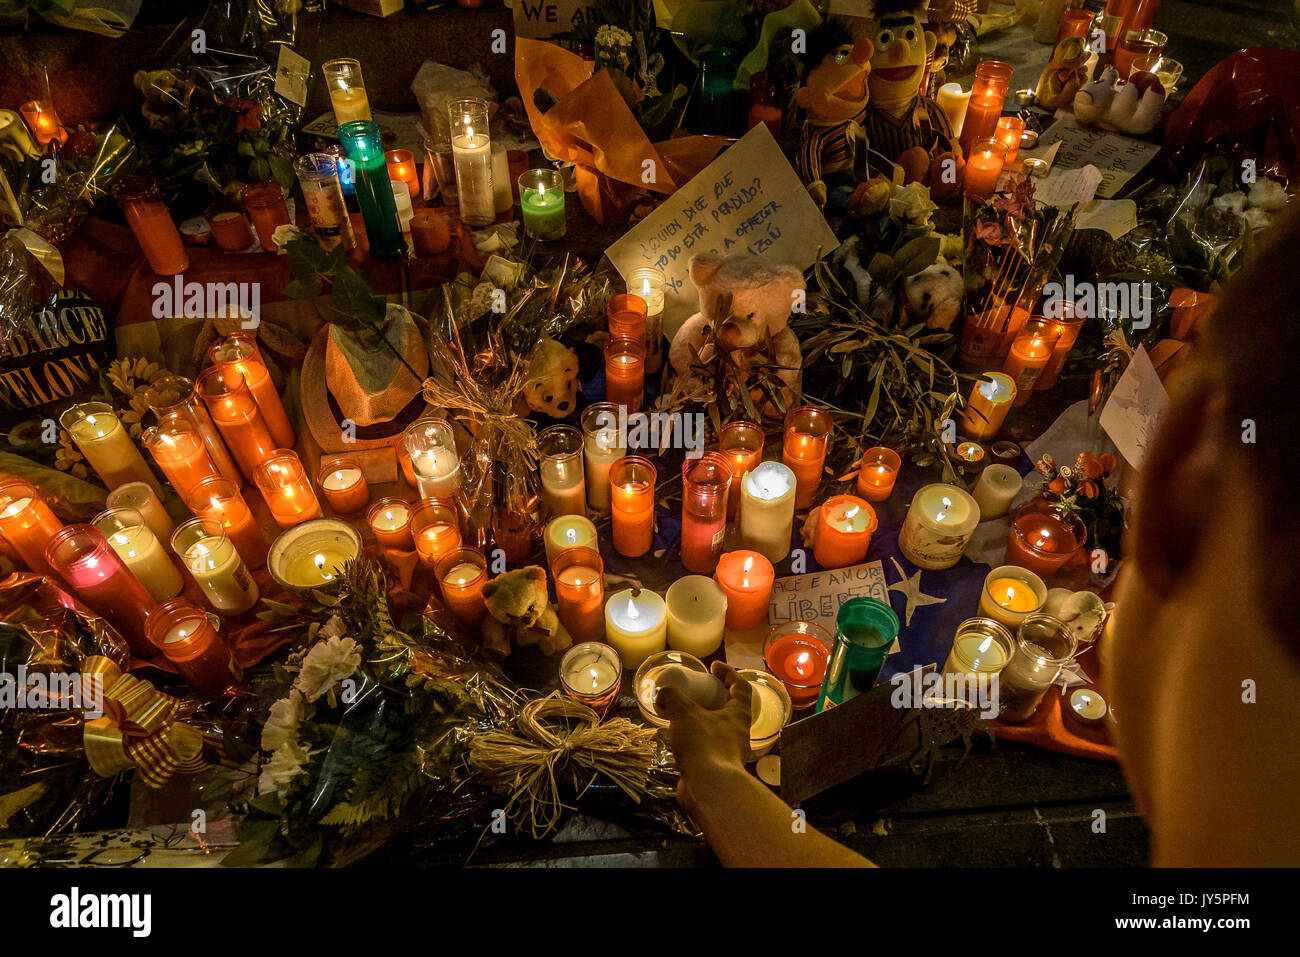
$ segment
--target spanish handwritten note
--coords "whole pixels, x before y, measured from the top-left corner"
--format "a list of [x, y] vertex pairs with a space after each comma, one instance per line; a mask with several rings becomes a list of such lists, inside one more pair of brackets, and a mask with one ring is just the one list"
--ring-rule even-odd
[[795, 621], [806, 621], [819, 624], [833, 634], [839, 606], [852, 597], [874, 597], [888, 604], [889, 599], [883, 567], [879, 560], [837, 569], [820, 571], [779, 579], [774, 584], [769, 607], [769, 623], [775, 625]]
[[748, 254], [762, 257], [771, 263], [788, 263], [804, 269], [839, 244], [815, 203], [764, 124], [757, 125], [662, 203], [657, 210], [609, 247], [607, 255], [623, 277], [638, 266], [657, 265], [666, 275], [665, 325], [670, 332], [698, 308], [696, 292], [688, 277], [688, 262], [695, 254]]

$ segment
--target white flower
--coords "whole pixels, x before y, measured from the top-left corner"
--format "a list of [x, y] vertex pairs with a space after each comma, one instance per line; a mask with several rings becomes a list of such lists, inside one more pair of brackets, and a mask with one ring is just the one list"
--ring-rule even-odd
[[1259, 230], [1268, 226], [1272, 221], [1274, 214], [1262, 208], [1252, 207], [1246, 210], [1244, 216], [1244, 220], [1252, 229]]
[[263, 767], [258, 782], [258, 793], [262, 794], [276, 791], [281, 798], [285, 797], [290, 789], [293, 781], [303, 770], [303, 766], [307, 761], [309, 756], [305, 747], [295, 741], [287, 741], [273, 752], [270, 759]]
[[889, 201], [889, 217], [905, 227], [920, 228], [930, 224], [932, 212], [938, 207], [931, 201], [929, 188], [919, 183], [914, 182], [895, 190]]
[[353, 639], [335, 636], [320, 641], [307, 653], [294, 686], [309, 702], [313, 702], [329, 692], [342, 680], [352, 675], [361, 663], [361, 656], [357, 642]]
[[1286, 188], [1276, 181], [1265, 177], [1259, 179], [1251, 186], [1248, 196], [1248, 202], [1251, 207], [1272, 212], [1280, 211], [1286, 204], [1288, 200]]
[[1218, 196], [1212, 201], [1211, 205], [1216, 208], [1227, 210], [1239, 216], [1243, 214], [1247, 204], [1247, 197], [1245, 193], [1237, 191]]
[[276, 702], [272, 705], [267, 719], [262, 731], [261, 742], [262, 749], [269, 752], [275, 751], [289, 741], [296, 740], [298, 727], [304, 715], [303, 698], [295, 691], [291, 691], [289, 696]]
[[341, 617], [337, 615], [332, 615], [320, 628], [317, 633], [317, 638], [326, 639], [340, 637], [344, 634], [345, 629], [345, 625]]

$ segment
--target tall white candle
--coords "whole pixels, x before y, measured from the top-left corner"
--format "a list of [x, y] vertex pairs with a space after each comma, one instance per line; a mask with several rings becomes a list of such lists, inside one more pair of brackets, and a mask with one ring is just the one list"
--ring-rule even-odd
[[470, 226], [483, 226], [491, 224], [497, 218], [493, 186], [491, 142], [488, 127], [488, 104], [482, 100], [463, 99], [452, 101], [449, 105], [451, 140], [461, 218]]
[[588, 430], [584, 415], [584, 450], [587, 503], [596, 511], [608, 511], [611, 506], [609, 473], [612, 463], [626, 454], [625, 442], [621, 442], [614, 415], [614, 425], [600, 418], [602, 414], [595, 417], [598, 421]]
[[181, 526], [173, 537], [173, 547], [213, 608], [222, 614], [235, 615], [248, 610], [256, 604], [260, 596], [258, 587], [229, 539], [222, 533], [216, 532], [202, 519], [196, 519]]
[[493, 143], [491, 148], [492, 164], [492, 179], [495, 213], [500, 214], [509, 212], [513, 209], [514, 202], [509, 165], [508, 153], [504, 145]]
[[724, 637], [727, 600], [725, 591], [710, 576], [690, 575], [677, 580], [667, 590], [665, 600], [667, 619], [667, 643], [669, 648], [703, 658], [715, 653], [721, 645]]
[[69, 408], [59, 420], [88, 462], [110, 490], [128, 482], [139, 481], [147, 483], [157, 494], [162, 495], [161, 487], [140, 452], [111, 408], [103, 403], [86, 403]]
[[627, 589], [618, 592], [609, 598], [605, 610], [607, 642], [619, 652], [624, 668], [635, 669], [649, 656], [666, 648], [666, 613], [664, 600], [656, 593], [646, 590]]
[[971, 94], [971, 91], [963, 91], [959, 83], [948, 83], [941, 86], [937, 94], [936, 101], [948, 119], [954, 136], [960, 136]]
[[586, 501], [586, 489], [582, 459], [579, 455], [565, 456], [556, 455], [542, 458], [539, 469], [544, 501], [552, 516], [575, 515], [585, 515]]
[[141, 525], [134, 527], [120, 527], [111, 531], [104, 529], [108, 542], [127, 567], [145, 587], [153, 598], [160, 602], [173, 598], [180, 594], [184, 586], [182, 575], [150, 528], [141, 519]]
[[553, 564], [557, 555], [567, 548], [584, 547], [598, 550], [597, 531], [595, 525], [582, 515], [567, 515], [554, 519], [547, 525], [544, 535], [544, 543], [548, 568]]
[[789, 554], [795, 507], [796, 479], [792, 470], [781, 462], [762, 462], [743, 476], [741, 487], [740, 522], [741, 539], [746, 548], [758, 552], [773, 563], [783, 560]]

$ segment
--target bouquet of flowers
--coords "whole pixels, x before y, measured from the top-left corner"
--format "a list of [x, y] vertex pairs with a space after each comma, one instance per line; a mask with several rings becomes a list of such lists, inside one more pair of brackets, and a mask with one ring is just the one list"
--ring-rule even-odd
[[1057, 465], [1052, 456], [1046, 454], [1035, 464], [1035, 469], [1045, 480], [1039, 493], [1049, 502], [1067, 509], [1079, 517], [1087, 529], [1087, 548], [1101, 547], [1108, 551], [1112, 560], [1119, 557], [1125, 521], [1124, 503], [1117, 490], [1107, 484], [1106, 479], [1114, 472], [1117, 463], [1115, 457], [1108, 453], [1096, 456], [1089, 452], [1080, 452], [1072, 465]]

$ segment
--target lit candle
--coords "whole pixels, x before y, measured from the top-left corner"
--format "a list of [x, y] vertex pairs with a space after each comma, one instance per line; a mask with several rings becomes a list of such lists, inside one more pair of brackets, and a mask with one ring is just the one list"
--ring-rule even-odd
[[97, 527], [87, 524], [73, 524], [60, 529], [48, 542], [45, 551], [45, 561], [92, 610], [106, 619], [127, 641], [133, 654], [138, 657], [149, 657], [153, 649], [146, 637], [146, 620], [149, 613], [157, 604], [146, 588], [127, 568]]
[[581, 415], [581, 425], [584, 436], [584, 448], [585, 476], [588, 504], [594, 511], [607, 511], [611, 506], [609, 472], [611, 465], [626, 454], [626, 432], [619, 428], [619, 411], [617, 406], [607, 402], [592, 404]]
[[727, 596], [726, 624], [728, 629], [745, 630], [760, 626], [767, 622], [771, 592], [775, 578], [773, 566], [764, 556], [754, 551], [740, 550], [723, 554], [718, 562], [714, 578], [721, 585]]
[[561, 687], [568, 697], [602, 714], [617, 700], [621, 684], [622, 663], [616, 650], [608, 645], [597, 641], [587, 641], [575, 645], [566, 652], [560, 663], [559, 674]]
[[521, 211], [525, 231], [528, 236], [544, 241], [562, 238], [566, 232], [566, 202], [561, 174], [555, 170], [535, 169], [521, 174], [518, 179]]
[[539, 469], [544, 503], [552, 517], [568, 515], [586, 515], [586, 490], [583, 466], [583, 438], [580, 431], [569, 425], [554, 425], [543, 430], [538, 436]]
[[906, 558], [919, 568], [933, 570], [949, 569], [959, 561], [979, 520], [979, 509], [972, 497], [962, 489], [950, 484], [935, 483], [923, 487], [915, 494], [899, 534], [899, 546]]
[[742, 669], [737, 673], [750, 683], [752, 691], [751, 703], [750, 758], [760, 757], [774, 746], [793, 712], [792, 702], [782, 682], [774, 676], [755, 669]]
[[237, 369], [212, 366], [199, 375], [196, 387], [214, 422], [245, 478], [252, 478], [260, 465], [276, 451], [277, 447], [242, 374]]
[[822, 410], [809, 406], [803, 406], [791, 410], [786, 416], [783, 449], [783, 462], [796, 476], [796, 489], [795, 504], [797, 509], [805, 509], [812, 505], [821, 481], [832, 423], [829, 415]]
[[487, 614], [483, 593], [487, 578], [487, 564], [482, 552], [475, 548], [460, 547], [443, 556], [436, 566], [435, 574], [440, 586], [443, 602], [454, 617], [473, 632], [478, 633]]
[[1017, 391], [1014, 379], [998, 371], [984, 374], [976, 384], [961, 416], [961, 432], [978, 441], [985, 442], [993, 438], [1001, 427], [1016, 397]]
[[256, 604], [260, 596], [258, 587], [233, 544], [226, 535], [220, 521], [208, 518], [195, 518], [178, 527], [171, 538], [172, 548], [200, 588], [211, 606], [221, 615], [237, 615], [249, 610]]
[[323, 62], [322, 68], [337, 126], [341, 126], [346, 123], [356, 121], [370, 121], [372, 117], [360, 64], [356, 59], [342, 58]]
[[459, 548], [462, 542], [457, 509], [451, 501], [429, 498], [416, 503], [411, 512], [407, 524], [421, 562], [428, 567], [436, 567], [441, 559]]
[[977, 202], [988, 200], [994, 193], [1005, 164], [1005, 151], [998, 141], [990, 138], [975, 143], [964, 167], [964, 194], [967, 199]]
[[859, 563], [865, 559], [872, 535], [878, 523], [875, 512], [865, 500], [851, 495], [838, 495], [830, 498], [820, 506], [814, 549], [814, 555], [819, 565], [826, 569], [842, 567]]
[[646, 338], [646, 324], [648, 307], [646, 301], [636, 294], [616, 294], [606, 306], [607, 325], [611, 338], [626, 338], [645, 344]]
[[948, 657], [943, 668], [944, 674], [962, 674], [971, 676], [996, 675], [1004, 668], [1012, 653], [1014, 641], [1011, 632], [997, 621], [987, 618], [972, 618], [959, 625]]
[[177, 275], [190, 268], [190, 260], [178, 230], [160, 195], [157, 182], [152, 176], [128, 175], [117, 178], [111, 189], [152, 271], [159, 275]]
[[420, 184], [414, 155], [410, 150], [400, 149], [392, 149], [385, 152], [385, 158], [389, 179], [406, 184], [411, 197], [417, 196], [420, 192]]
[[1046, 691], [1056, 680], [1063, 666], [1073, 658], [1076, 645], [1075, 639], [1064, 624], [1049, 615], [1034, 614], [1027, 617], [1018, 629], [1013, 653], [999, 676], [1000, 720], [1012, 722], [1024, 721], [1032, 716]]
[[886, 501], [892, 493], [901, 467], [901, 458], [897, 452], [888, 448], [878, 446], [865, 450], [860, 466], [857, 481], [857, 491], [860, 496], [871, 502]]
[[1027, 322], [1013, 340], [1002, 371], [1015, 382], [1016, 394], [1013, 404], [1019, 406], [1026, 404], [1031, 397], [1036, 381], [1052, 357], [1061, 334], [1060, 326], [1039, 320], [1032, 320]]
[[609, 471], [611, 494], [613, 545], [619, 554], [629, 557], [638, 557], [650, 551], [653, 543], [656, 471], [650, 460], [638, 456], [626, 456], [614, 462]]
[[112, 491], [105, 498], [105, 508], [127, 508], [139, 512], [148, 526], [161, 541], [168, 541], [175, 528], [175, 524], [162, 502], [151, 486], [142, 482], [132, 482], [120, 486]]
[[609, 403], [626, 408], [629, 413], [640, 409], [643, 399], [645, 379], [645, 348], [643, 343], [627, 338], [610, 338], [604, 349], [605, 360], [606, 398]]
[[1007, 562], [1032, 570], [1042, 577], [1049, 577], [1058, 572], [1083, 543], [1086, 533], [1083, 523], [1078, 517], [1064, 508], [1039, 501], [1031, 501], [1019, 507], [1013, 514], [1007, 549]]
[[1105, 698], [1094, 689], [1079, 688], [1072, 691], [1069, 698], [1068, 705], [1064, 710], [1067, 715], [1086, 727], [1093, 727], [1103, 722], [1109, 710], [1108, 704]]
[[663, 270], [655, 266], [643, 266], [632, 269], [627, 276], [627, 290], [638, 296], [646, 305], [646, 370], [650, 374], [658, 373], [662, 367], [664, 338], [663, 333], [663, 313], [665, 305], [666, 279]]
[[111, 407], [105, 403], [91, 402], [73, 405], [60, 416], [60, 424], [68, 433], [78, 448], [109, 490], [127, 482], [140, 481], [149, 484], [158, 494], [162, 494], [161, 486]]
[[[448, 105], [452, 147], [461, 219], [468, 225], [476, 227], [490, 225], [496, 219], [495, 200], [492, 182], [491, 140], [488, 130], [489, 105], [485, 100], [469, 98], [452, 100]], [[564, 199], [560, 190], [560, 203]]]
[[757, 423], [746, 421], [735, 421], [722, 426], [719, 432], [718, 450], [727, 458], [733, 477], [728, 496], [727, 511], [728, 521], [739, 515], [744, 476], [759, 465], [762, 460], [765, 438], [762, 428]]
[[45, 546], [64, 526], [55, 516], [34, 486], [21, 479], [6, 477], [0, 484], [0, 533], [31, 571], [44, 574], [55, 574], [45, 557]]
[[1034, 389], [1040, 391], [1047, 390], [1055, 386], [1064, 363], [1075, 344], [1087, 317], [1077, 309], [1076, 304], [1067, 300], [1055, 300], [1044, 305], [1044, 318], [1053, 324], [1060, 332], [1052, 355], [1035, 382]]
[[1003, 116], [998, 120], [994, 137], [1004, 151], [1004, 167], [1014, 166], [1017, 161], [1020, 142], [1025, 129], [1025, 121], [1017, 116]]
[[652, 591], [635, 588], [620, 591], [611, 596], [605, 606], [606, 641], [618, 651], [625, 668], [637, 668], [650, 655], [665, 650], [667, 623], [664, 599]]
[[980, 475], [973, 492], [973, 497], [980, 510], [982, 520], [1000, 517], [1006, 514], [1015, 498], [1021, 490], [1024, 480], [1013, 467], [999, 464], [987, 466]]
[[340, 159], [330, 153], [321, 152], [308, 154], [296, 160], [295, 169], [315, 237], [323, 248], [331, 250], [342, 243], [349, 252], [356, 247], [356, 239], [348, 212], [339, 174]]
[[194, 381], [183, 376], [165, 375], [154, 381], [144, 393], [144, 399], [159, 419], [171, 413], [187, 415], [195, 424], [202, 438], [209, 457], [220, 473], [242, 486], [242, 476], [196, 389]]
[[960, 84], [955, 82], [942, 85], [937, 92], [937, 103], [948, 119], [954, 136], [960, 137], [962, 132], [967, 109], [972, 94], [968, 91], [963, 91]]
[[[985, 448], [979, 443], [971, 441], [965, 441], [958, 444], [954, 454], [957, 469], [964, 475], [977, 474], [984, 470], [987, 454]], [[952, 481], [955, 477], [950, 466], [945, 466], [945, 481]]]
[[382, 547], [403, 550], [410, 550], [413, 544], [410, 528], [410, 511], [407, 503], [399, 499], [388, 497], [379, 500], [370, 509], [367, 516], [367, 522], [374, 536]]
[[157, 424], [143, 433], [141, 441], [178, 494], [184, 499], [190, 495], [195, 485], [203, 478], [221, 474], [211, 457], [195, 422], [185, 412], [171, 412], [159, 417]]
[[697, 460], [687, 459], [683, 464], [683, 491], [681, 545], [681, 562], [689, 571], [703, 574], [711, 573], [717, 565], [725, 535], [727, 502], [732, 474], [727, 458], [719, 452], [706, 452]]
[[705, 658], [714, 653], [721, 647], [724, 637], [728, 602], [726, 592], [712, 578], [702, 575], [688, 575], [677, 580], [668, 589], [665, 596], [667, 620], [667, 645], [670, 649], [686, 652], [699, 658]]
[[341, 520], [332, 518], [308, 521], [294, 527], [278, 536], [269, 553], [267, 568], [272, 577], [281, 587], [300, 592], [330, 586], [342, 575], [347, 562], [357, 559], [362, 549], [361, 537], [351, 525]]
[[342, 457], [336, 457], [322, 462], [317, 482], [327, 503], [333, 511], [340, 514], [351, 515], [359, 513], [370, 504], [370, 489], [363, 470], [356, 460]]
[[561, 550], [550, 563], [555, 586], [559, 618], [576, 642], [604, 641], [604, 614], [603, 561], [595, 548], [580, 546]]
[[52, 103], [45, 101], [32, 100], [19, 107], [19, 111], [26, 122], [39, 146], [44, 147], [57, 137], [60, 144], [66, 142], [68, 135]]
[[462, 475], [452, 425], [443, 419], [420, 418], [404, 432], [403, 442], [409, 454], [417, 488], [422, 498], [453, 498], [461, 487]]
[[794, 520], [796, 480], [795, 473], [785, 464], [777, 462], [761, 462], [741, 479], [740, 531], [742, 542], [746, 548], [758, 552], [773, 563], [783, 560], [789, 554]]
[[185, 585], [181, 574], [164, 548], [137, 510], [117, 508], [105, 510], [95, 517], [93, 524], [103, 532], [111, 546], [128, 569], [145, 587], [155, 601], [161, 602], [178, 596]]
[[814, 705], [824, 679], [834, 639], [825, 629], [812, 622], [794, 621], [774, 626], [765, 642], [764, 657], [769, 671], [783, 683], [796, 710]]
[[283, 530], [307, 520], [323, 517], [323, 512], [311, 484], [296, 453], [286, 449], [280, 449], [264, 461], [254, 474], [254, 480], [273, 517]]
[[548, 566], [553, 565], [558, 555], [566, 549], [579, 547], [598, 549], [596, 526], [583, 516], [561, 516], [548, 523], [544, 533], [544, 543]]
[[150, 613], [147, 623], [147, 637], [181, 673], [187, 683], [201, 700], [213, 700], [244, 678], [242, 670], [206, 612], [191, 600], [181, 597], [164, 602]]
[[998, 119], [1001, 115], [1014, 70], [1009, 64], [996, 61], [983, 61], [977, 65], [971, 93], [967, 103], [960, 140], [960, 145], [964, 154], [969, 157], [975, 144], [994, 135]]
[[1014, 631], [1024, 620], [1027, 615], [1040, 609], [1047, 598], [1047, 589], [1041, 578], [1029, 570], [1011, 565], [1005, 565], [994, 569], [986, 576], [979, 604], [980, 614], [1001, 624]]
[[268, 552], [268, 542], [257, 524], [236, 483], [225, 477], [209, 477], [196, 484], [187, 504], [196, 517], [218, 521], [248, 568], [260, 568], [265, 564]]
[[209, 354], [216, 367], [236, 369], [243, 376], [244, 382], [254, 399], [273, 440], [279, 448], [292, 448], [297, 440], [285, 409], [281, 397], [272, 380], [264, 359], [253, 336], [238, 331], [210, 347]]

